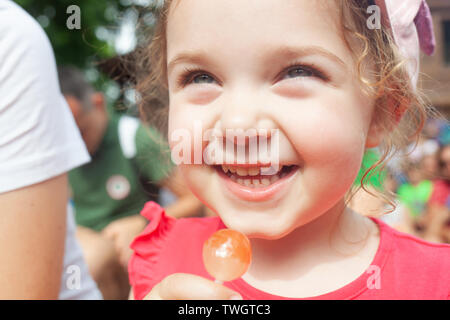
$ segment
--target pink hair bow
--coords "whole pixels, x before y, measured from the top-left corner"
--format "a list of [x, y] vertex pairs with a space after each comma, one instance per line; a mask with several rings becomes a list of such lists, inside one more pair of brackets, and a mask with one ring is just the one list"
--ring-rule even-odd
[[419, 74], [420, 48], [428, 55], [434, 54], [435, 42], [432, 20], [430, 10], [425, 0], [375, 0], [375, 3], [380, 7], [383, 18], [383, 23], [391, 29], [393, 37], [402, 55], [409, 61], [408, 68], [414, 88], [416, 88]]

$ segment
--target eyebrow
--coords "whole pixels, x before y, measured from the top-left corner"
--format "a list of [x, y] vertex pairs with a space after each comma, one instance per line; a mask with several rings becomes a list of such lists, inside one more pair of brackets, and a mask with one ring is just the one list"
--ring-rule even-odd
[[281, 46], [269, 54], [277, 56], [284, 58], [292, 58], [310, 56], [318, 55], [328, 59], [340, 65], [341, 67], [346, 68], [346, 63], [336, 55], [329, 51], [319, 46], [296, 47], [294, 46]]
[[179, 54], [174, 57], [168, 64], [167, 69], [167, 73], [169, 74], [171, 70], [175, 67], [175, 65], [182, 63], [198, 63], [198, 64], [206, 62], [204, 61], [209, 61], [208, 55], [206, 51], [188, 51]]
[[[299, 57], [313, 56], [316, 55], [321, 56], [337, 64], [341, 67], [345, 69], [347, 68], [345, 62], [336, 55], [325, 49], [319, 46], [296, 47], [294, 46], [282, 46], [266, 53], [264, 58], [265, 62], [269, 63], [269, 60], [273, 60], [275, 56], [279, 59], [293, 59]], [[200, 50], [198, 51], [191, 51], [183, 52], [177, 55], [168, 63], [167, 72], [169, 73], [177, 64], [184, 63], [190, 63], [199, 64], [211, 61], [209, 60], [207, 51]]]

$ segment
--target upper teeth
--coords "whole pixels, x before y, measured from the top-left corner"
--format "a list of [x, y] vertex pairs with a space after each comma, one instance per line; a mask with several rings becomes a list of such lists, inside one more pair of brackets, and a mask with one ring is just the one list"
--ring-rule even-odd
[[[226, 174], [229, 170], [231, 173], [235, 173], [239, 176], [256, 176], [261, 174], [262, 175], [269, 175], [267, 168], [259, 167], [250, 167], [246, 168], [242, 167], [235, 167], [224, 165], [222, 165], [222, 169]], [[279, 166], [278, 170], [272, 170], [270, 171], [270, 175], [278, 174], [280, 170], [281, 171], [282, 166]]]

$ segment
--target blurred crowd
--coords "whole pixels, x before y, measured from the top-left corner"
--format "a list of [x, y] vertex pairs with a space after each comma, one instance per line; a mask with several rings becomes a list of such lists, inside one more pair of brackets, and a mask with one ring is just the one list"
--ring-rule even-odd
[[355, 210], [364, 214], [371, 215], [376, 212], [384, 222], [399, 230], [433, 242], [450, 243], [450, 127], [448, 121], [441, 119], [431, 119], [426, 123], [422, 134], [417, 142], [412, 142], [408, 147], [389, 159], [382, 175], [381, 188], [393, 194], [394, 199], [392, 203], [371, 195], [361, 190], [351, 205]]

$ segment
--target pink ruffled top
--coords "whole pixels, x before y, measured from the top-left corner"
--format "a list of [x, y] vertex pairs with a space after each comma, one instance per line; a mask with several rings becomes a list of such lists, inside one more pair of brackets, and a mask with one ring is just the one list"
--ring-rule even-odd
[[[379, 247], [370, 267], [356, 279], [338, 290], [308, 299], [448, 299], [450, 295], [450, 245], [430, 243], [406, 234], [396, 231], [378, 219], [371, 219], [378, 224], [380, 232], [380, 242]], [[219, 217], [177, 219], [167, 216], [162, 208], [154, 202], [148, 202], [140, 214], [147, 218], [150, 222], [142, 233], [132, 242], [131, 247], [134, 251], [129, 263], [129, 276], [135, 299], [143, 299], [155, 285], [172, 273], [188, 273], [198, 275], [213, 280], [203, 265], [202, 253], [203, 243], [216, 231], [225, 227]], [[244, 299], [259, 300], [290, 299], [268, 293], [253, 287], [242, 279], [224, 283], [224, 285], [240, 293]]]

